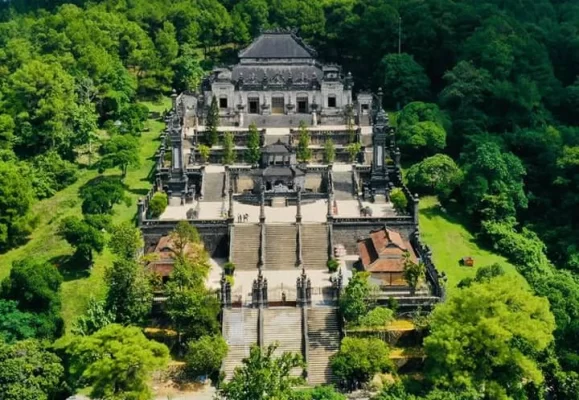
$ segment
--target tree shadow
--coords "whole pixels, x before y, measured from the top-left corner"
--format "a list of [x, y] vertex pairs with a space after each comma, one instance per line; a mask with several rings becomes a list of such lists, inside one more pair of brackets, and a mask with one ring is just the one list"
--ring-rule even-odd
[[62, 255], [54, 257], [49, 260], [51, 264], [55, 265], [61, 274], [65, 282], [86, 278], [90, 276], [90, 271], [86, 264], [86, 260], [79, 256], [75, 254], [71, 255]]
[[136, 189], [128, 188], [127, 186], [126, 190], [131, 193], [140, 196], [145, 196], [148, 194], [149, 190], [150, 189], [138, 188], [140, 189]]

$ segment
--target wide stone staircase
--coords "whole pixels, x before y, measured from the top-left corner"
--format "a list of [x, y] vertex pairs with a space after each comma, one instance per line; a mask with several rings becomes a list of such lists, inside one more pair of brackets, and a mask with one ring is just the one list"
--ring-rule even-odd
[[254, 225], [234, 225], [233, 230], [233, 239], [231, 260], [235, 265], [237, 270], [256, 270], [259, 259], [260, 235], [260, 226], [256, 224]]
[[205, 202], [218, 202], [222, 200], [223, 189], [224, 181], [224, 172], [210, 172], [204, 174], [203, 191], [204, 189], [203, 200]]
[[258, 310], [246, 308], [223, 309], [223, 335], [228, 345], [228, 353], [222, 365], [222, 370], [225, 374], [227, 380], [231, 379], [235, 368], [241, 365], [242, 359], [248, 357], [251, 345], [257, 343], [257, 338]]
[[265, 269], [270, 270], [286, 270], [295, 268], [297, 261], [296, 249], [297, 245], [297, 226], [284, 224], [265, 224]]
[[[284, 352], [288, 352], [302, 354], [302, 348], [301, 309], [296, 307], [284, 307], [282, 308], [269, 308], [263, 309], [264, 315], [264, 336], [263, 336], [265, 347], [275, 342], [279, 344], [274, 354], [276, 356], [281, 356]], [[299, 376], [302, 374], [302, 368], [296, 368], [292, 370], [292, 375]]]
[[302, 257], [303, 263], [306, 269], [324, 269], [327, 267], [328, 253], [328, 237], [326, 224], [302, 224], [301, 229], [302, 236], [301, 240], [302, 248]]
[[308, 308], [308, 335], [309, 339], [308, 348], [308, 358], [307, 362], [308, 368], [308, 384], [313, 385], [335, 382], [335, 378], [331, 371], [329, 358], [339, 350], [340, 340], [337, 309], [332, 307]]
[[334, 188], [334, 200], [350, 200], [354, 199], [353, 194], [352, 171], [341, 171], [339, 172], [333, 172]]

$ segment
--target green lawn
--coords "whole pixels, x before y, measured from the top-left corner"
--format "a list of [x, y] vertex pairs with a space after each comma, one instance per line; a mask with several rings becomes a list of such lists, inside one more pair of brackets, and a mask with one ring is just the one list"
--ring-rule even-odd
[[[65, 261], [73, 252], [70, 246], [55, 234], [61, 218], [71, 215], [81, 215], [81, 202], [78, 196], [78, 189], [83, 185], [98, 175], [97, 171], [84, 169], [79, 171], [79, 178], [76, 183], [56, 194], [51, 198], [37, 202], [33, 208], [33, 213], [38, 220], [27, 244], [0, 255], [0, 280], [8, 275], [13, 261], [24, 258], [35, 258], [51, 261], [60, 268], [65, 280], [61, 288], [62, 306], [62, 314], [68, 330], [79, 315], [83, 313], [91, 296], [102, 297], [106, 290], [103, 279], [106, 267], [112, 264], [113, 259], [108, 249], [96, 257], [92, 271], [84, 273], [76, 271], [72, 268], [65, 268]], [[140, 150], [141, 166], [130, 168], [124, 181], [129, 189], [128, 194], [131, 199], [131, 206], [119, 205], [115, 207], [113, 219], [114, 223], [132, 220], [135, 216], [137, 199], [145, 195], [151, 186], [149, 175], [154, 165], [153, 156], [159, 145], [159, 135], [164, 127], [164, 122], [149, 119], [146, 124], [146, 130], [140, 137]], [[161, 112], [170, 107], [170, 99], [166, 98], [160, 103], [145, 102], [150, 111]], [[119, 170], [109, 170], [106, 174], [119, 174]]]
[[[447, 274], [449, 288], [455, 287], [461, 279], [474, 276], [477, 268], [495, 263], [501, 264], [509, 274], [518, 274], [515, 267], [503, 257], [481, 248], [471, 233], [452, 214], [442, 210], [436, 198], [432, 197], [425, 197], [420, 199], [420, 229], [422, 241], [431, 247], [433, 254], [433, 260], [438, 270]], [[459, 265], [459, 259], [466, 256], [472, 256], [475, 261], [475, 267], [464, 267]]]

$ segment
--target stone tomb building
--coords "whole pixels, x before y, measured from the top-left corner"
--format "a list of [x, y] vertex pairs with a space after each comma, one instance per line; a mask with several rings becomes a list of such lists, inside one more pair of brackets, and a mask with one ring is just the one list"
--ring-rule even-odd
[[[301, 120], [308, 125], [344, 125], [348, 116], [369, 115], [372, 99], [371, 95], [361, 94], [355, 102], [352, 95], [353, 80], [351, 74], [344, 75], [338, 65], [323, 65], [316, 59], [317, 55], [316, 51], [301, 40], [294, 32], [286, 30], [266, 31], [258, 37], [246, 48], [239, 53], [239, 63], [231, 67], [217, 68], [203, 81], [198, 103], [197, 116], [203, 124], [213, 97], [215, 97], [218, 103], [221, 126], [247, 126], [253, 122], [260, 127], [283, 127], [298, 126]], [[369, 125], [369, 118], [364, 118], [365, 125]], [[195, 102], [188, 103], [195, 107]]]

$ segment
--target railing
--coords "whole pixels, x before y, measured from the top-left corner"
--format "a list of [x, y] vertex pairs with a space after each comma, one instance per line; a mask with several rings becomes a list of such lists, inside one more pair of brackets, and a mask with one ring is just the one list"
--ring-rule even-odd
[[334, 216], [333, 220], [333, 224], [335, 225], [364, 224], [374, 224], [383, 222], [390, 224], [412, 224], [414, 219], [410, 216], [400, 216], [380, 217], [382, 216], [374, 217], [344, 217]]

